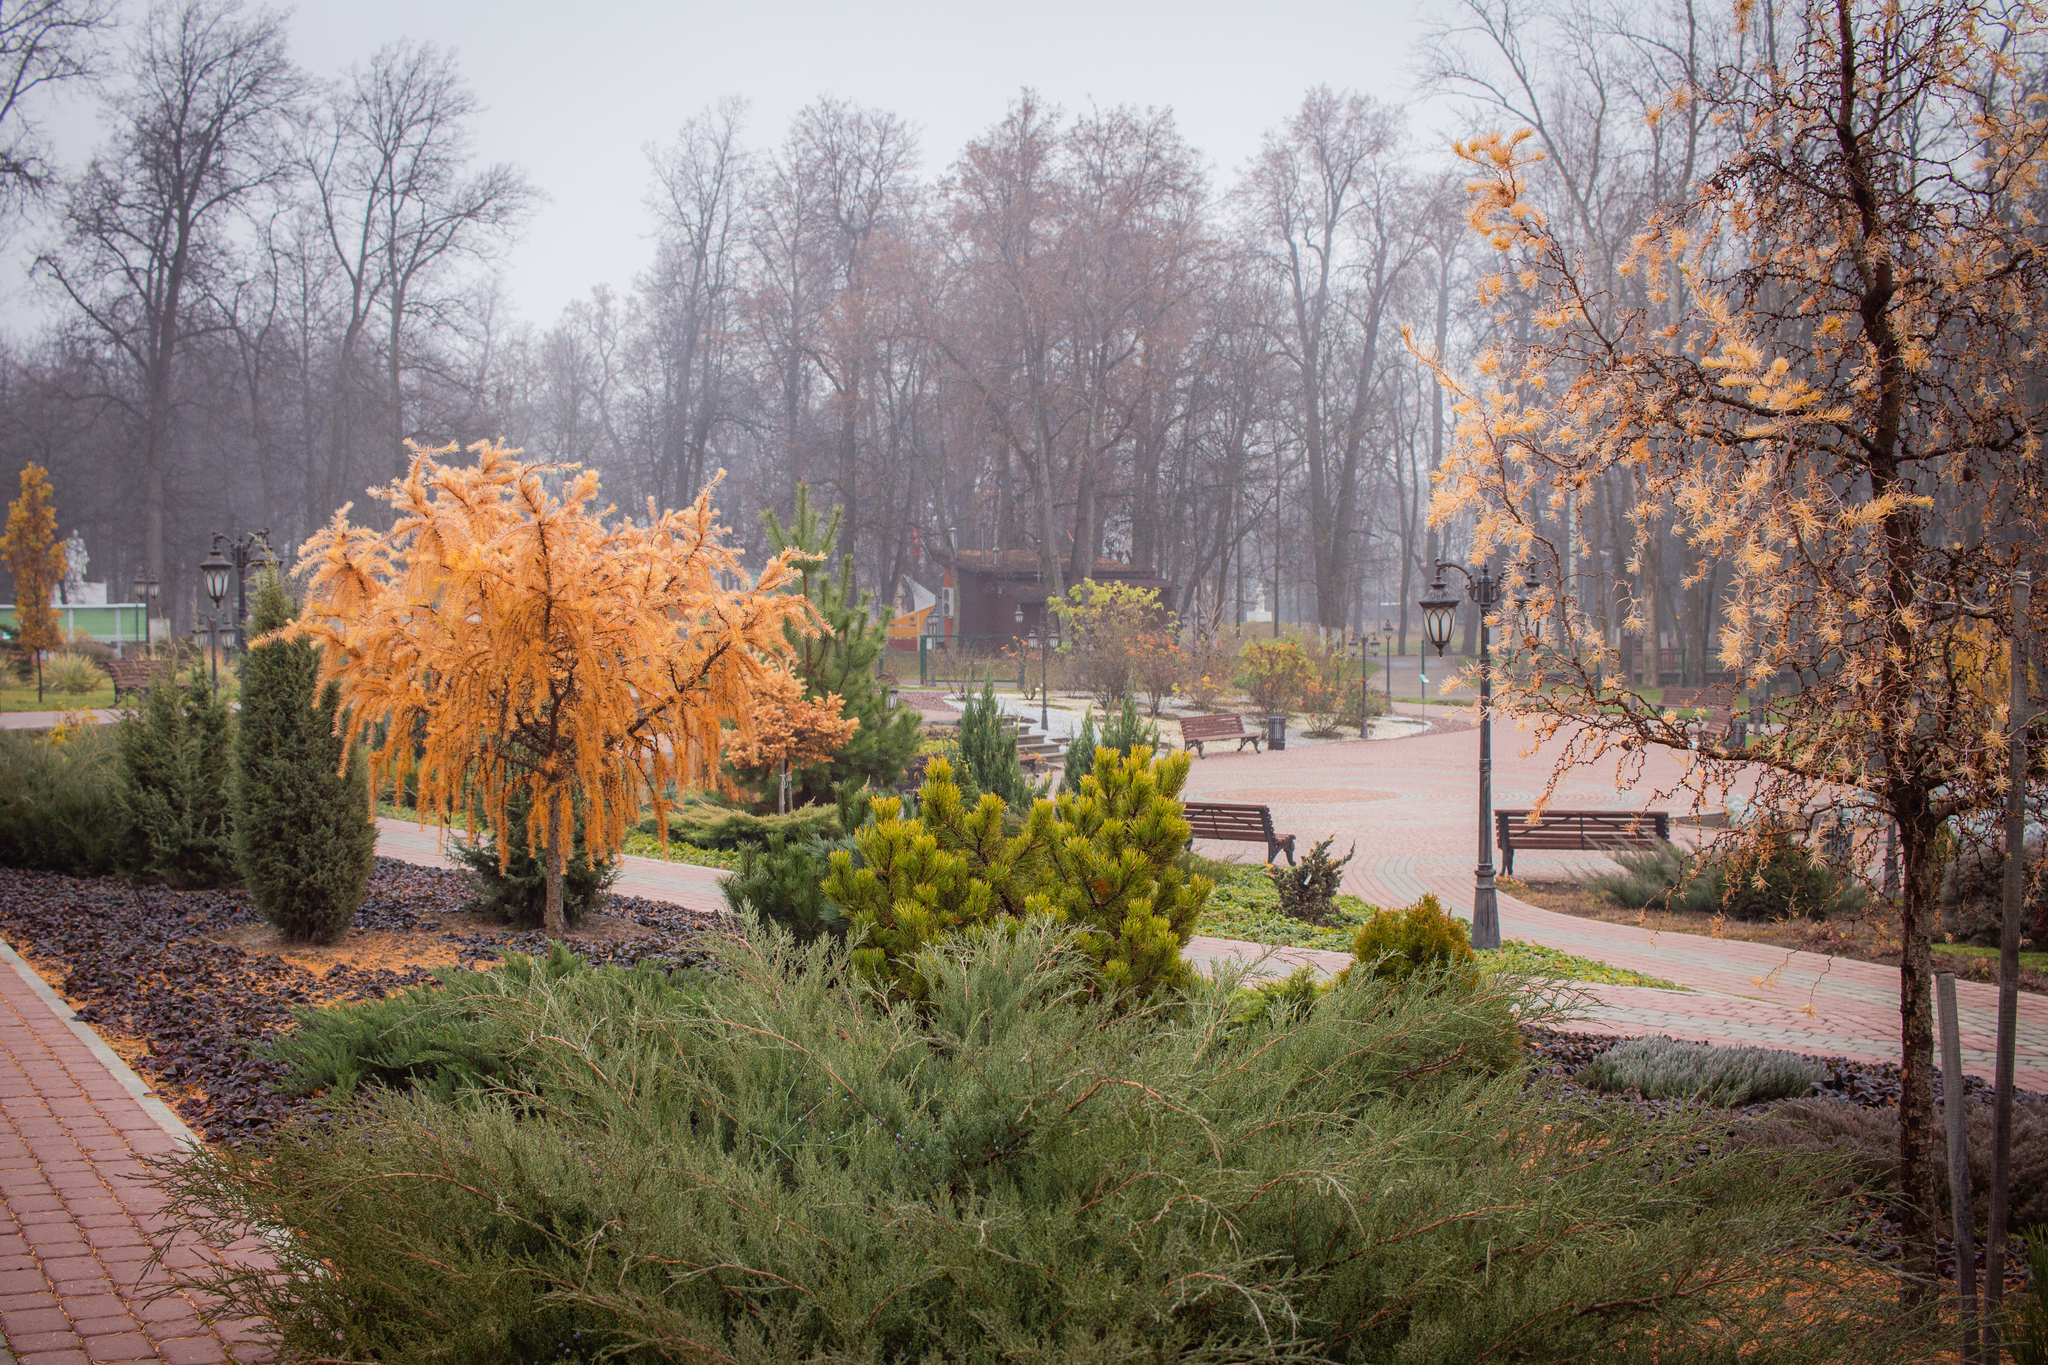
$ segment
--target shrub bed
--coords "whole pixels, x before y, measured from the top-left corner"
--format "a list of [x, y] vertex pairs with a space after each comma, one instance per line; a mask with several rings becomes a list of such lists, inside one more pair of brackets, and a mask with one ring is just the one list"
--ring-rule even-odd
[[916, 955], [921, 1004], [864, 984], [841, 949], [763, 935], [734, 946], [721, 971], [654, 981], [497, 971], [414, 999], [410, 1018], [474, 1040], [488, 1029], [506, 1073], [439, 1086], [415, 1066], [395, 1091], [351, 1099], [334, 1126], [294, 1125], [258, 1150], [202, 1154], [172, 1177], [178, 1210], [205, 1230], [257, 1223], [279, 1229], [276, 1272], [196, 1271], [236, 1311], [263, 1312], [308, 1357], [388, 1360], [1077, 1361], [1651, 1360], [1894, 1358], [1875, 1298], [1892, 1285], [1828, 1239], [1836, 1212], [1815, 1193], [1807, 1159], [1702, 1149], [1695, 1125], [1560, 1107], [1525, 1085], [1513, 992], [1468, 974], [1357, 983], [1248, 1019], [1233, 991], [1195, 981], [1171, 1008], [1127, 1010], [1093, 992], [1092, 956], [1046, 920], [996, 924]]

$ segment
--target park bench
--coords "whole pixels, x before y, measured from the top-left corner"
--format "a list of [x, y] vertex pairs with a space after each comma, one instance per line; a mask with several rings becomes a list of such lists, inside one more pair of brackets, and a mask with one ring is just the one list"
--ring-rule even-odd
[[146, 691], [157, 683], [171, 679], [174, 672], [173, 665], [167, 660], [135, 659], [114, 659], [107, 662], [106, 666], [112, 678], [115, 698], [118, 703], [123, 693]]
[[1502, 875], [1512, 875], [1516, 849], [1607, 851], [1618, 849], [1649, 849], [1669, 840], [1669, 813], [1578, 810], [1550, 810], [1543, 812], [1540, 824], [1531, 824], [1532, 810], [1496, 810], [1496, 844], [1502, 855]]
[[1183, 809], [1191, 827], [1190, 848], [1195, 838], [1261, 843], [1267, 846], [1267, 862], [1275, 861], [1279, 853], [1284, 852], [1291, 866], [1295, 861], [1295, 835], [1276, 835], [1269, 806], [1255, 804], [1188, 802]]
[[1179, 718], [1182, 748], [1195, 750], [1199, 756], [1206, 758], [1204, 745], [1209, 742], [1237, 741], [1239, 753], [1247, 742], [1254, 747], [1255, 753], [1259, 752], [1263, 737], [1256, 732], [1244, 730], [1241, 714], [1231, 712], [1220, 714]]

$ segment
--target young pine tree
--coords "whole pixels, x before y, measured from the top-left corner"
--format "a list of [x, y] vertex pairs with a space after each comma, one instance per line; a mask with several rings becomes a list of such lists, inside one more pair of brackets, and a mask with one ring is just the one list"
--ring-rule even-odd
[[196, 676], [188, 688], [164, 685], [151, 688], [140, 710], [122, 719], [118, 737], [124, 802], [134, 829], [138, 870], [180, 888], [234, 885], [238, 879], [228, 789], [232, 763], [232, 724], [227, 706], [214, 694], [204, 676]]
[[1023, 771], [1014, 732], [1003, 726], [992, 683], [985, 683], [981, 693], [969, 696], [960, 722], [959, 743], [963, 769], [961, 785], [975, 794], [991, 793], [1002, 798], [1007, 806], [1020, 812], [1028, 809], [1033, 793]]
[[856, 590], [852, 554], [841, 556], [836, 577], [825, 570], [834, 553], [843, 510], [835, 507], [823, 521], [810, 504], [808, 484], [798, 484], [790, 523], [785, 527], [772, 508], [762, 515], [772, 553], [793, 550], [802, 557], [799, 578], [789, 589], [809, 599], [824, 627], [812, 635], [791, 627], [787, 633], [796, 673], [813, 700], [836, 694], [841, 700], [841, 715], [859, 721], [859, 729], [829, 762], [792, 771], [792, 804], [828, 800], [843, 782], [888, 787], [900, 780], [905, 762], [918, 746], [920, 719], [915, 709], [891, 704], [876, 681], [875, 666], [886, 644], [889, 612], [874, 613], [872, 592]]
[[[342, 740], [335, 734], [339, 686], [318, 687], [318, 650], [309, 640], [297, 638], [256, 642], [243, 665], [233, 798], [235, 849], [243, 879], [263, 916], [294, 942], [332, 941], [344, 934], [363, 895], [375, 855], [376, 834], [361, 750], [350, 747], [344, 772]], [[274, 572], [265, 575], [257, 591], [253, 628], [259, 636], [283, 627], [297, 616], [299, 608]]]
[[1059, 792], [1078, 795], [1084, 777], [1092, 773], [1095, 752], [1100, 743], [1095, 724], [1092, 706], [1084, 714], [1084, 718], [1076, 736], [1067, 748]]

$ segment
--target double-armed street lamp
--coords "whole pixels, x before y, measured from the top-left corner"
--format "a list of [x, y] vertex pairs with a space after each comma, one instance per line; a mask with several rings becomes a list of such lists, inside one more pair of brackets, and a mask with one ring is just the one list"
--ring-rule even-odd
[[1456, 569], [1467, 581], [1467, 597], [1479, 609], [1480, 723], [1478, 850], [1472, 923], [1472, 946], [1480, 950], [1498, 949], [1501, 942], [1494, 866], [1492, 861], [1490, 628], [1486, 617], [1502, 599], [1504, 584], [1483, 564], [1476, 577], [1455, 562], [1439, 561], [1436, 566], [1437, 576], [1427, 597], [1420, 600], [1425, 636], [1441, 658], [1454, 630], [1459, 603], [1444, 584], [1445, 569]]
[[143, 615], [141, 640], [146, 654], [151, 644], [149, 623], [154, 614], [154, 604], [160, 592], [160, 581], [144, 567], [136, 570], [132, 580], [134, 599], [142, 605]]

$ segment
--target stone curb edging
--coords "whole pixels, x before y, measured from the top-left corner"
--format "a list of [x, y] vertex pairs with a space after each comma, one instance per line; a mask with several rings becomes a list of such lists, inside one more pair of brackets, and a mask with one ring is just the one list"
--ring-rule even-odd
[[190, 1148], [200, 1147], [200, 1139], [107, 1044], [88, 1023], [78, 1017], [76, 1013], [4, 939], [0, 937], [0, 960], [10, 967], [58, 1019], [64, 1022], [69, 1029], [167, 1135]]

